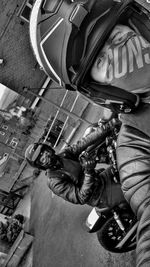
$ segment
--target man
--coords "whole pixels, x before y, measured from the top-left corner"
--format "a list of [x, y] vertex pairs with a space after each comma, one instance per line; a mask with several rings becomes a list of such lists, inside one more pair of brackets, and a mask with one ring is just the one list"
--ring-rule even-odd
[[32, 144], [26, 149], [25, 157], [31, 166], [35, 167], [40, 169], [47, 170], [48, 181], [48, 185], [53, 192], [60, 197], [74, 204], [87, 204], [94, 207], [109, 207], [124, 201], [124, 199], [121, 188], [119, 183], [115, 183], [113, 179], [115, 175], [115, 170], [113, 166], [108, 167], [107, 169], [102, 172], [99, 170], [95, 170], [96, 163], [95, 159], [82, 157], [82, 159], [79, 163], [79, 157], [82, 152], [87, 148], [92, 145], [98, 144], [105, 140], [108, 134], [110, 134], [114, 125], [120, 123], [118, 120], [112, 120], [112, 121], [98, 127], [96, 131], [83, 138], [73, 145], [66, 148], [60, 153], [56, 154], [53, 148], [45, 144]]
[[139, 94], [143, 100], [134, 112], [126, 114], [121, 114], [120, 118], [122, 122], [122, 124], [118, 139], [117, 152], [117, 161], [122, 188], [125, 197], [130, 204], [138, 219], [139, 223], [137, 234], [137, 244], [136, 255], [137, 267], [145, 267], [150, 266], [150, 256], [149, 252], [150, 248], [150, 121], [149, 123], [150, 115], [150, 66], [150, 44], [138, 33], [137, 33], [129, 27], [124, 25], [116, 25], [105, 44], [103, 48], [98, 55], [91, 70], [91, 75], [93, 79], [104, 84], [110, 84], [123, 89]]

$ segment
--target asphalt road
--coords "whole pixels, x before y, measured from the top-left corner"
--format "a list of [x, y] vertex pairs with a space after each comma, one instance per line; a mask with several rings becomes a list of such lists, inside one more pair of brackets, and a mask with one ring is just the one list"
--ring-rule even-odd
[[107, 267], [135, 267], [135, 254], [134, 252], [119, 254], [110, 253], [103, 249], [98, 242], [95, 233], [91, 234], [87, 233], [85, 229], [85, 220], [91, 209], [91, 207], [87, 206], [73, 205], [52, 194], [52, 193], [48, 188], [46, 184], [47, 180], [43, 172], [37, 180], [33, 189], [32, 195], [31, 216], [31, 232], [34, 234], [35, 238], [33, 249], [33, 267]]

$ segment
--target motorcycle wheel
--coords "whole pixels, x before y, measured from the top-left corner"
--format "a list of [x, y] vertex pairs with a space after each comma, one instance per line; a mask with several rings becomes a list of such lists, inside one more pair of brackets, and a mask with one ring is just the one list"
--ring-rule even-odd
[[[135, 249], [136, 247], [136, 238], [137, 237], [133, 236], [131, 238], [125, 246], [121, 248], [117, 248], [117, 245], [122, 241], [125, 236], [124, 232], [121, 230], [114, 218], [115, 217], [111, 217], [103, 226], [97, 233], [97, 236], [98, 240], [102, 247], [111, 252], [118, 253], [123, 253], [131, 251]], [[124, 214], [121, 216], [121, 220], [126, 229], [126, 233], [130, 230], [135, 221], [133, 218], [133, 215], [128, 214]]]

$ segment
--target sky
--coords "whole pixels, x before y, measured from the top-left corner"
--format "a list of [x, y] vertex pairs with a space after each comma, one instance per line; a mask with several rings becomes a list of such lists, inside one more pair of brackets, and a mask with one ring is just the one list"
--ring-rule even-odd
[[0, 86], [0, 100], [5, 91], [6, 86], [2, 85], [1, 83]]
[[15, 97], [16, 99], [18, 95], [17, 92], [14, 91], [9, 89], [9, 88], [4, 85], [3, 86], [0, 82], [0, 109], [4, 109], [7, 108], [8, 105], [13, 101], [14, 101]]

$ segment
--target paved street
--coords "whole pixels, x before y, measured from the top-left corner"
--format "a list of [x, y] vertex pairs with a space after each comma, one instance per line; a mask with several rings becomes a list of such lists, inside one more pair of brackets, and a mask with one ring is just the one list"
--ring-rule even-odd
[[[109, 253], [101, 247], [97, 240], [96, 234], [90, 234], [85, 231], [85, 221], [92, 207], [75, 205], [66, 202], [60, 198], [52, 194], [52, 193], [48, 188], [46, 183], [47, 179], [43, 172], [37, 180], [33, 189], [31, 205], [31, 232], [35, 237], [33, 249], [33, 267], [108, 267], [135, 267], [134, 258], [134, 252], [118, 255]], [[84, 112], [84, 118], [92, 123], [97, 121], [100, 117], [102, 113], [102, 109], [98, 106], [90, 105], [90, 111], [89, 109]], [[82, 135], [87, 125], [86, 123], [82, 122], [71, 142], [76, 142]], [[74, 111], [79, 115], [83, 106], [84, 101], [80, 100]], [[48, 91], [46, 97], [55, 97], [59, 95], [54, 91]], [[44, 103], [43, 109], [50, 113], [50, 106]], [[71, 100], [66, 103], [65, 107], [70, 108], [66, 105], [71, 104]], [[49, 110], [45, 107], [49, 107]], [[68, 127], [72, 127], [69, 124]]]
[[134, 256], [134, 252], [122, 254], [121, 255], [109, 253], [100, 246], [97, 240], [96, 234], [90, 234], [85, 231], [84, 222], [91, 208], [87, 206], [79, 206], [68, 203], [56, 196], [52, 195], [46, 184], [47, 179], [42, 172], [35, 184], [32, 194], [31, 217], [31, 231], [35, 237], [34, 245], [33, 249], [34, 253], [33, 263], [33, 267], [99, 267], [135, 267]]

